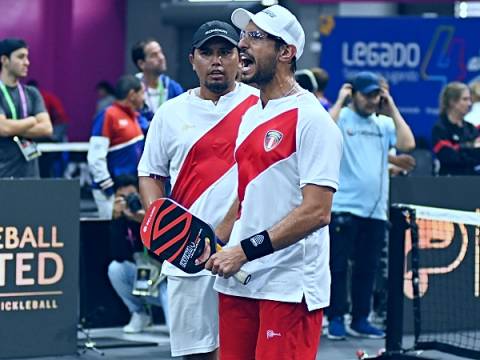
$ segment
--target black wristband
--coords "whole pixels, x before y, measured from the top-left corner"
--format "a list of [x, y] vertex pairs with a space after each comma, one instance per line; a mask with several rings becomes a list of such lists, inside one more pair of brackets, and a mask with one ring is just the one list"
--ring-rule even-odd
[[270, 254], [274, 252], [271, 240], [267, 231], [263, 231], [259, 233], [241, 241], [240, 244], [248, 260], [251, 261]]

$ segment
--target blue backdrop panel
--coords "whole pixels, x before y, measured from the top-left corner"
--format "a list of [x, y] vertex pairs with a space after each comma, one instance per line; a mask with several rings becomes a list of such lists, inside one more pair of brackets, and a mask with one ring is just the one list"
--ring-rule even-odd
[[336, 18], [323, 18], [320, 26], [322, 49], [320, 65], [328, 71], [331, 79], [327, 89], [327, 96], [334, 102], [340, 87], [353, 73], [365, 70], [376, 72], [384, 76], [390, 84], [392, 94], [400, 110], [416, 135], [424, 137], [430, 142], [431, 129], [438, 116], [439, 93], [444, 85], [451, 81], [469, 82], [480, 75], [480, 44], [478, 37], [480, 26], [480, 19], [429, 18], [409, 17], [396, 18], [392, 17], [382, 18]]

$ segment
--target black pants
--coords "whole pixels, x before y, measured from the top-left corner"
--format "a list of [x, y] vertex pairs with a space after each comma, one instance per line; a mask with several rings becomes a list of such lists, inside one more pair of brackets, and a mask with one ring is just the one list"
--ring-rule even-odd
[[352, 262], [351, 291], [352, 317], [356, 319], [368, 316], [371, 309], [372, 298], [375, 275], [379, 260], [381, 247], [385, 237], [386, 221], [360, 217], [347, 213], [333, 213], [330, 225], [330, 266], [332, 277], [330, 306], [327, 311], [329, 318], [342, 316], [348, 312], [347, 288], [349, 258]]

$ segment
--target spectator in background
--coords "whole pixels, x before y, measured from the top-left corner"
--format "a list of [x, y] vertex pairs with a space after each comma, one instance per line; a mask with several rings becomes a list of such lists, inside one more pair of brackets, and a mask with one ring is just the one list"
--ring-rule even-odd
[[480, 174], [480, 135], [479, 131], [475, 126], [463, 120], [469, 111], [472, 103], [470, 94], [470, 90], [467, 85], [460, 82], [452, 82], [443, 87], [440, 97], [440, 118], [434, 126], [432, 132], [432, 137], [433, 151], [440, 163], [439, 175], [457, 175]]
[[[330, 306], [327, 313], [329, 319], [328, 338], [336, 340], [344, 339], [347, 333], [343, 318], [349, 309], [347, 298], [347, 280], [349, 257], [353, 260], [352, 276], [351, 280], [352, 320], [348, 330], [350, 335], [371, 338], [384, 338], [384, 332], [370, 324], [368, 317], [371, 310], [374, 279], [386, 230], [389, 178], [388, 169], [388, 150], [395, 145], [399, 150], [408, 151], [415, 147], [415, 142], [412, 132], [401, 115], [387, 87], [381, 85], [381, 79], [372, 72], [359, 72], [350, 82], [343, 85], [339, 92], [339, 96], [330, 113], [340, 128], [344, 139], [344, 150], [340, 170], [340, 186], [333, 200], [333, 209], [330, 227], [330, 265], [332, 276]], [[350, 104], [343, 108], [346, 99], [351, 99]]]
[[0, 178], [39, 178], [38, 157], [40, 153], [31, 139], [52, 136], [52, 126], [49, 114], [46, 110], [43, 100], [37, 89], [29, 86], [23, 86], [19, 80], [27, 76], [30, 63], [28, 47], [25, 40], [10, 38], [0, 41]]
[[112, 85], [107, 81], [103, 80], [98, 83], [95, 88], [97, 93], [97, 99], [96, 110], [95, 117], [102, 111], [114, 103], [115, 99], [115, 91]]
[[329, 80], [329, 76], [327, 72], [323, 69], [319, 68], [314, 68], [308, 69], [299, 70], [295, 73], [295, 77], [300, 86], [305, 89], [315, 94], [318, 99], [324, 108], [328, 111], [332, 105], [330, 101], [326, 98], [324, 93]]
[[465, 116], [465, 121], [469, 122], [475, 126], [475, 127], [480, 128], [480, 79], [473, 82], [470, 86], [472, 105], [470, 112]]
[[[68, 142], [67, 133], [69, 118], [60, 99], [55, 94], [40, 87], [37, 81], [32, 79], [27, 84], [38, 89], [44, 101], [48, 113], [49, 113], [53, 128], [53, 133], [51, 136], [36, 140], [39, 142]], [[42, 178], [57, 177], [61, 177], [67, 162], [64, 158], [64, 154], [57, 152], [52, 152], [48, 153], [44, 153], [39, 162], [40, 168], [40, 174]]]
[[98, 208], [100, 217], [105, 218], [111, 218], [114, 200], [114, 183], [112, 178], [125, 174], [135, 175], [138, 163], [142, 154], [144, 142], [144, 135], [148, 126], [147, 121], [137, 112], [144, 104], [144, 88], [140, 80], [132, 75], [125, 75], [118, 80], [115, 89], [117, 101], [100, 113], [94, 121], [87, 159], [93, 179], [93, 195]]
[[140, 72], [137, 76], [145, 86], [145, 104], [142, 110], [142, 114], [146, 117], [148, 121], [151, 121], [156, 110], [167, 100], [175, 97], [184, 92], [182, 87], [174, 80], [163, 73], [167, 70], [167, 61], [161, 46], [155, 39], [150, 38], [138, 42], [132, 47], [131, 54], [133, 62]]
[[[161, 306], [163, 310], [165, 319], [168, 326], [167, 293], [165, 277], [160, 274], [160, 264], [145, 253], [139, 236], [140, 232], [140, 224], [145, 213], [140, 201], [138, 191], [138, 182], [136, 176], [130, 175], [121, 175], [115, 179], [115, 198], [113, 212], [113, 220], [111, 224], [111, 253], [114, 259], [108, 266], [108, 276], [114, 289], [131, 313], [130, 323], [123, 328], [124, 333], [139, 333], [152, 323], [151, 314], [147, 305]], [[150, 274], [150, 279], [156, 283], [153, 289], [146, 288], [136, 281], [139, 269], [150, 269], [156, 275]], [[140, 289], [142, 290], [142, 295], [135, 295], [131, 292]]]

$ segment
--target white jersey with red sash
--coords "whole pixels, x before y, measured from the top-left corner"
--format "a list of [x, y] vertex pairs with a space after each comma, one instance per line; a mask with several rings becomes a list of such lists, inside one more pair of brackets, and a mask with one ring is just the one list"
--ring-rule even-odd
[[[235, 90], [221, 97], [216, 105], [210, 100], [201, 99], [197, 94], [198, 89], [191, 90], [164, 103], [156, 113], [149, 128], [144, 151], [138, 167], [139, 176], [171, 177], [172, 189], [171, 198], [214, 227], [223, 219], [235, 198], [237, 183], [237, 172], [233, 154], [240, 124], [244, 113], [258, 101], [258, 90], [244, 84], [237, 84]], [[166, 275], [183, 276], [194, 276], [211, 274], [205, 270], [197, 274], [187, 274], [166, 262], [162, 270]]]
[[[313, 184], [337, 189], [342, 148], [342, 137], [337, 126], [315, 97], [310, 93], [302, 91], [301, 93], [268, 102], [264, 109], [260, 102], [246, 113], [240, 127], [235, 153], [238, 169], [238, 195], [240, 202], [240, 210], [227, 247], [238, 245], [240, 241], [264, 230], [268, 230], [283, 219], [302, 202], [302, 187], [308, 184]], [[286, 302], [301, 302], [304, 296], [309, 310], [326, 307], [329, 303], [330, 282], [329, 261], [329, 238], [328, 227], [323, 227], [295, 244], [267, 256], [249, 262], [241, 268], [253, 276], [248, 286], [239, 285], [234, 279], [216, 278], [215, 289], [222, 293], [249, 298], [272, 300]]]

